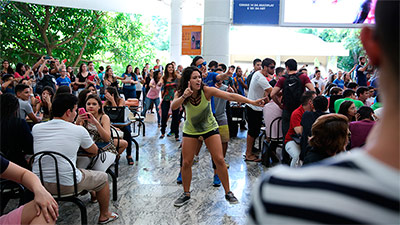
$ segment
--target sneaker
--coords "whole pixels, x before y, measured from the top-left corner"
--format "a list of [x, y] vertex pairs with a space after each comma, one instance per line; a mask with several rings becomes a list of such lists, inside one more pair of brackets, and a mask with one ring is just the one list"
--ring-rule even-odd
[[167, 137], [171, 137], [176, 135], [175, 134], [170, 132], [167, 134]]
[[214, 175], [213, 186], [216, 187], [220, 187], [221, 186], [221, 182], [217, 174]]
[[225, 196], [226, 200], [230, 203], [233, 204], [237, 204], [239, 201], [238, 200], [230, 190]]
[[177, 184], [182, 184], [182, 179], [181, 172], [179, 172], [179, 174], [177, 178]]
[[186, 204], [190, 199], [190, 194], [189, 197], [186, 193], [182, 193], [180, 197], [174, 202], [174, 206], [179, 207], [180, 207]]

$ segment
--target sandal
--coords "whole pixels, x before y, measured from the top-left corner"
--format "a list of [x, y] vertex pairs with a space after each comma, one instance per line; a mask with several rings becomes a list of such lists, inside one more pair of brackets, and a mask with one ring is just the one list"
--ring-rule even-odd
[[98, 224], [106, 224], [113, 221], [117, 220], [119, 217], [120, 216], [116, 213], [112, 212], [111, 215], [113, 217], [110, 217], [106, 220], [102, 221], [98, 221]]
[[134, 165], [134, 162], [132, 156], [127, 156], [127, 159], [128, 165]]

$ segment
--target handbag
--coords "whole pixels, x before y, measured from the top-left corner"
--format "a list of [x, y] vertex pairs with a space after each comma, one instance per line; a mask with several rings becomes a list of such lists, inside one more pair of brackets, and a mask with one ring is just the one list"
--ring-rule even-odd
[[126, 118], [127, 118], [125, 115], [125, 107], [119, 107], [105, 106], [104, 109], [105, 115], [106, 113], [109, 117], [111, 122], [116, 123], [122, 123], [126, 122]]

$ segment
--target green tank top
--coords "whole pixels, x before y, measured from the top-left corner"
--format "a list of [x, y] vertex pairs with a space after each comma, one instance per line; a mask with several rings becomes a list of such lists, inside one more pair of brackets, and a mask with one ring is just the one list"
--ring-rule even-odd
[[198, 106], [192, 105], [189, 100], [184, 106], [186, 111], [186, 119], [183, 128], [183, 132], [190, 135], [200, 135], [205, 134], [209, 132], [218, 128], [218, 125], [212, 113], [210, 100], [209, 102], [204, 95], [204, 91], [201, 91], [201, 101]]

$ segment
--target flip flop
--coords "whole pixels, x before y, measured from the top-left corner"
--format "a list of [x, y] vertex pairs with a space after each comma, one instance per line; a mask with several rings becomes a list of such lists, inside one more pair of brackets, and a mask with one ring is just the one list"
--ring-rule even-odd
[[128, 166], [129, 165], [134, 165], [134, 162], [132, 157], [127, 157]]
[[261, 159], [257, 158], [253, 159], [249, 159], [245, 158], [244, 161], [247, 162], [261, 162]]
[[113, 221], [117, 220], [119, 217], [120, 216], [116, 213], [112, 212], [111, 215], [113, 217], [111, 217], [106, 220], [102, 221], [98, 221], [98, 224], [106, 224]]

